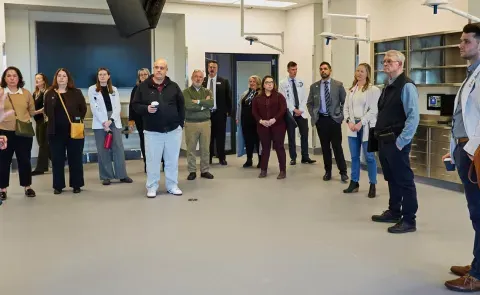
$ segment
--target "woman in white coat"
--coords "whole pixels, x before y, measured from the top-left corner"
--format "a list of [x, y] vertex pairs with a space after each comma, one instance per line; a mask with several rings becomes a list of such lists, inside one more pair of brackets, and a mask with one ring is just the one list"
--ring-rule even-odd
[[368, 152], [369, 128], [375, 127], [378, 111], [378, 100], [381, 93], [379, 89], [371, 84], [371, 68], [369, 64], [365, 63], [360, 63], [357, 68], [352, 86], [347, 94], [347, 98], [344, 107], [344, 116], [348, 125], [348, 140], [351, 156], [351, 181], [349, 186], [343, 193], [349, 193], [358, 192], [359, 188], [360, 170], [360, 152], [362, 148], [366, 160], [370, 186], [368, 197], [373, 199], [376, 195], [377, 171], [377, 165], [374, 152]]
[[[97, 82], [89, 88], [88, 93], [93, 119], [92, 128], [94, 132], [97, 150], [100, 180], [102, 180], [103, 185], [110, 185], [112, 179], [118, 179], [122, 182], [127, 183], [133, 183], [132, 179], [127, 176], [125, 161], [124, 148], [122, 140], [121, 107], [119, 94], [116, 87], [112, 86], [109, 69], [104, 68], [99, 68], [97, 72]], [[105, 138], [110, 131], [112, 135], [111, 149], [104, 148]]]

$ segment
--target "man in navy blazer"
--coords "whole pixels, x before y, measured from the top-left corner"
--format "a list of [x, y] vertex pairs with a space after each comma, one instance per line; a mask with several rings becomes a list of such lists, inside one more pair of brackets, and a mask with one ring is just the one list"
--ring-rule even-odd
[[211, 129], [210, 152], [210, 164], [215, 153], [219, 159], [221, 165], [227, 165], [225, 150], [226, 126], [227, 116], [231, 116], [232, 108], [231, 89], [228, 80], [217, 76], [218, 68], [218, 62], [211, 60], [208, 64], [208, 76], [204, 78], [202, 86], [210, 90], [213, 94], [214, 105], [211, 111]]

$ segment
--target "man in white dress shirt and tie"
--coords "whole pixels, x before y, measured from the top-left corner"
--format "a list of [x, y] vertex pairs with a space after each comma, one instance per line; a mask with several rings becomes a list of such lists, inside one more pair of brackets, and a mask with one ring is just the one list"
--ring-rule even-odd
[[[301, 144], [301, 154], [302, 156], [301, 163], [313, 164], [317, 161], [310, 159], [308, 151], [308, 137], [309, 131], [307, 113], [307, 98], [303, 81], [296, 78], [297, 74], [297, 65], [294, 61], [290, 61], [287, 65], [288, 77], [280, 82], [279, 87], [279, 92], [283, 94], [286, 99], [288, 111], [293, 115], [299, 129]], [[296, 151], [296, 126], [289, 124], [287, 120], [287, 130], [289, 146], [289, 152], [291, 160], [290, 165], [296, 165], [297, 152]]]
[[231, 91], [229, 81], [217, 75], [218, 69], [218, 62], [211, 60], [208, 64], [208, 71], [209, 75], [205, 77], [202, 86], [210, 90], [213, 95], [214, 104], [211, 115], [211, 129], [210, 152], [210, 163], [211, 165], [213, 155], [216, 154], [221, 165], [227, 165], [225, 150], [226, 126], [227, 117], [231, 114], [232, 106]]

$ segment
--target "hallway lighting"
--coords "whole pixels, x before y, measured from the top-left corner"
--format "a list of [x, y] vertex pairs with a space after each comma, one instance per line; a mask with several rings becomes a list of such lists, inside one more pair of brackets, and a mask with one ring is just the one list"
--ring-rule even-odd
[[470, 14], [465, 12], [449, 6], [449, 0], [426, 0], [422, 5], [426, 6], [431, 7], [434, 9], [434, 14], [438, 14], [438, 9], [446, 10], [450, 11], [456, 14], [468, 19], [473, 22], [480, 22], [480, 18], [474, 16]]

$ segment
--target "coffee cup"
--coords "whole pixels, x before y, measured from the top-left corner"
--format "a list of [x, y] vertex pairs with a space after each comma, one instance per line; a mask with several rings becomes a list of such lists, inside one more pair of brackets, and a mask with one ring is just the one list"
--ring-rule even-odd
[[159, 104], [159, 102], [155, 101], [154, 100], [151, 104], [152, 107], [157, 108]]
[[445, 166], [447, 171], [455, 171], [455, 163], [454, 165], [451, 161], [451, 158], [446, 158], [444, 161]]

